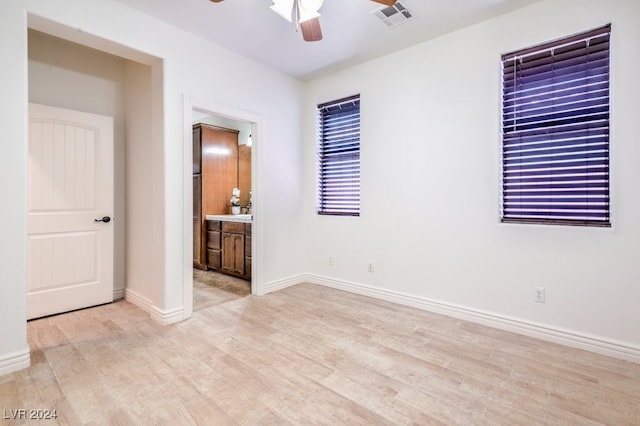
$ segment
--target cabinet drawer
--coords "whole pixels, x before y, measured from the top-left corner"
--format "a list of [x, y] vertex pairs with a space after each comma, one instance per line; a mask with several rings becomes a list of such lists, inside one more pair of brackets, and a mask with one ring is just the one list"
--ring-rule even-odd
[[221, 233], [218, 231], [214, 231], [208, 230], [207, 233], [207, 248], [214, 249], [218, 249], [218, 251], [221, 247]]
[[220, 250], [208, 249], [207, 250], [207, 266], [211, 269], [217, 270], [221, 268], [221, 254]]
[[225, 232], [239, 234], [244, 234], [245, 223], [237, 222], [231, 222], [223, 221], [222, 224], [222, 231]]
[[220, 231], [221, 227], [221, 222], [217, 220], [208, 220], [206, 221], [207, 225], [207, 230], [218, 231]]
[[249, 235], [248, 236], [252, 235], [252, 223], [245, 223], [245, 235]]

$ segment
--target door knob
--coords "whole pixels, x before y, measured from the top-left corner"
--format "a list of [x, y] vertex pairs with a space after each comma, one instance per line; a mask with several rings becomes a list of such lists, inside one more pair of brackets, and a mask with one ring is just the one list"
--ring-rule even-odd
[[94, 222], [100, 222], [109, 223], [111, 220], [112, 219], [108, 216], [104, 216], [103, 218], [99, 219], [94, 219]]

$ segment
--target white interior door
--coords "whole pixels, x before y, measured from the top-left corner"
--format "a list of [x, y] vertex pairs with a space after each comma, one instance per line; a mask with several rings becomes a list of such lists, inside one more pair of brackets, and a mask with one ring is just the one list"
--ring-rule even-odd
[[111, 221], [113, 212], [113, 119], [109, 117], [35, 104], [29, 104], [29, 155], [27, 317], [30, 319], [96, 305], [113, 301], [113, 241], [114, 227]]

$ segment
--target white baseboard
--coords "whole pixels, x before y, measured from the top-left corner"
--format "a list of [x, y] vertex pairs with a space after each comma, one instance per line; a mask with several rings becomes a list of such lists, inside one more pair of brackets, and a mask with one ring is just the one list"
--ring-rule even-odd
[[0, 376], [6, 374], [7, 374], [26, 368], [30, 367], [30, 350], [28, 347], [23, 350], [11, 353], [5, 355], [0, 358]]
[[161, 309], [153, 304], [151, 300], [129, 289], [124, 289], [124, 296], [125, 300], [137, 306], [149, 314], [153, 320], [163, 325], [166, 325], [178, 322], [184, 319], [184, 308], [179, 308], [167, 311]]
[[152, 301], [134, 291], [130, 289], [126, 288], [124, 291], [124, 299], [140, 308], [146, 312], [150, 314], [152, 313], [152, 305], [153, 307]]
[[169, 311], [163, 310], [155, 306], [152, 307], [151, 317], [153, 320], [163, 325], [167, 325], [175, 323], [184, 320], [184, 308], [177, 308]]
[[640, 363], [640, 347], [628, 343], [586, 334], [547, 325], [529, 322], [520, 319], [483, 311], [467, 307], [447, 303], [362, 284], [344, 281], [312, 274], [308, 274], [273, 283], [269, 288], [274, 287], [272, 291], [307, 282], [395, 303], [427, 311], [445, 315], [543, 340], [593, 352], [633, 362]]
[[300, 274], [302, 275], [293, 276], [282, 280], [272, 282], [265, 284], [264, 289], [264, 294], [266, 294], [287, 288], [302, 283], [309, 282], [309, 275]]
[[[302, 274], [264, 284], [264, 294], [281, 290], [299, 284], [310, 283], [319, 285], [419, 309], [440, 314], [547, 341], [637, 363], [640, 363], [640, 347], [629, 343], [583, 333], [544, 324], [535, 323], [516, 318], [417, 296], [357, 283], [311, 274]], [[149, 313], [154, 320], [162, 324], [171, 324], [182, 320], [184, 314], [182, 308], [169, 311], [164, 311], [152, 305], [151, 301], [125, 288], [125, 299]]]
[[113, 300], [119, 300], [124, 298], [125, 291], [124, 288], [114, 288], [113, 293]]

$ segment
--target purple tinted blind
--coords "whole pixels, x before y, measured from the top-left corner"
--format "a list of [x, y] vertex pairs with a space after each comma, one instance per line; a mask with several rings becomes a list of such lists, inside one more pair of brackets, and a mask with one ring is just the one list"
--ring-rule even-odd
[[358, 95], [319, 105], [317, 109], [318, 117], [318, 184], [317, 213], [322, 214], [359, 216], [360, 210], [360, 97]]
[[605, 226], [610, 226], [609, 155], [609, 55], [610, 25], [587, 33], [506, 55], [502, 59], [502, 182], [501, 213], [503, 222], [535, 222]]

